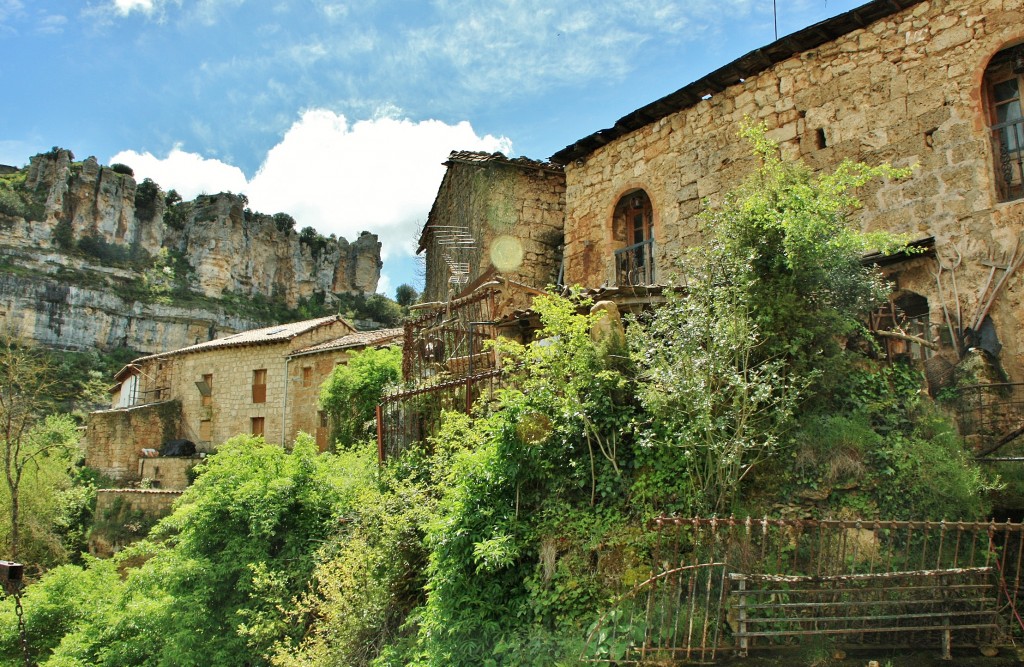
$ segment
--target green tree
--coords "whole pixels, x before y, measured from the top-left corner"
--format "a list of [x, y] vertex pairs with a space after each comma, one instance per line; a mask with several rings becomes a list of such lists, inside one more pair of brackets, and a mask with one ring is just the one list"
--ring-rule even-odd
[[415, 303], [419, 296], [419, 292], [412, 286], [408, 284], [401, 284], [396, 289], [395, 295], [396, 297], [396, 302], [401, 306], [405, 308]]
[[402, 354], [399, 348], [378, 349], [370, 348], [352, 354], [345, 364], [336, 366], [321, 388], [320, 405], [330, 416], [333, 428], [333, 440], [340, 445], [351, 445], [364, 439], [372, 433], [376, 406], [385, 387], [401, 381], [401, 366]]
[[66, 461], [76, 447], [77, 439], [73, 422], [67, 417], [45, 415], [55, 384], [50, 364], [42, 351], [19, 344], [8, 334], [0, 338], [0, 452], [3, 456], [3, 468], [7, 506], [7, 542], [11, 559], [18, 559], [22, 543], [22, 532], [24, 521], [22, 514], [23, 491], [28, 480], [47, 466], [48, 461]]

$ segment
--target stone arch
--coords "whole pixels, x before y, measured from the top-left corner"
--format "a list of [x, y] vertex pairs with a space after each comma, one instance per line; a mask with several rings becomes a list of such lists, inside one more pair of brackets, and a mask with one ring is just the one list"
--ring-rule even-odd
[[612, 212], [609, 228], [610, 240], [613, 251], [615, 282], [619, 286], [653, 285], [655, 280], [654, 246], [655, 228], [655, 215], [652, 201], [646, 190], [640, 187], [634, 187], [623, 192], [617, 200]]
[[985, 64], [978, 82], [978, 89], [981, 100], [981, 116], [989, 133], [991, 145], [993, 183], [996, 200], [1002, 202], [1024, 198], [1024, 35], [1016, 39], [1004, 42]]

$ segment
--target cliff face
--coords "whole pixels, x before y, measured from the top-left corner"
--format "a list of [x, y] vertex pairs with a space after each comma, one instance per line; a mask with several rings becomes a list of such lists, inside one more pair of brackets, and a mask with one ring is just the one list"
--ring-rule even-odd
[[380, 244], [375, 235], [365, 232], [353, 242], [330, 238], [304, 242], [297, 231], [279, 223], [271, 216], [247, 212], [243, 196], [224, 193], [176, 204], [169, 211], [163, 193], [155, 188], [143, 191], [132, 176], [98, 164], [94, 157], [75, 164], [69, 151], [60, 149], [32, 157], [25, 180], [24, 189], [44, 203], [41, 221], [0, 215], [0, 224], [10, 228], [7, 244], [27, 244], [38, 249], [60, 247], [86, 238], [135, 252], [141, 249], [153, 256], [165, 249], [183, 254], [197, 276], [193, 287], [209, 298], [228, 293], [279, 297], [291, 307], [317, 293], [343, 292], [373, 294], [380, 276]]
[[272, 216], [249, 211], [245, 196], [223, 193], [184, 202], [174, 200], [150, 181], [137, 183], [128, 170], [103, 166], [92, 157], [77, 163], [69, 151], [57, 149], [32, 158], [27, 169], [0, 172], [0, 324], [15, 325], [16, 332], [40, 343], [70, 348], [128, 346], [141, 351], [158, 351], [191, 344], [211, 336], [264, 324], [258, 315], [220, 306], [219, 301], [270, 303], [293, 309], [305, 302], [331, 302], [331, 294], [374, 294], [381, 273], [380, 245], [375, 234], [364, 232], [352, 242], [295, 230], [295, 220], [284, 214]]

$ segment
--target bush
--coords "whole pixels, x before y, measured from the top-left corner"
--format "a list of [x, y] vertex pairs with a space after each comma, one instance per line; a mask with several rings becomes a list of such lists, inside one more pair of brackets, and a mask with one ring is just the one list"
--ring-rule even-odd
[[134, 178], [134, 172], [132, 168], [122, 163], [115, 163], [110, 165], [110, 169], [116, 173], [129, 176]]
[[136, 218], [141, 221], [146, 221], [150, 220], [155, 216], [157, 202], [160, 195], [160, 188], [155, 182], [146, 177], [142, 182], [138, 184], [134, 201]]

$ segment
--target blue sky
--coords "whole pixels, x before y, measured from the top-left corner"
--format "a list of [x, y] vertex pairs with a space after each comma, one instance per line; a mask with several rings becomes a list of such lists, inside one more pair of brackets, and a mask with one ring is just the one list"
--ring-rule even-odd
[[[24, 165], [30, 156], [58, 145], [106, 163], [118, 161], [187, 196], [224, 190], [246, 193], [257, 211], [292, 213], [300, 225], [352, 238], [364, 229], [376, 232], [384, 243], [383, 291], [416, 279], [414, 242], [435, 194], [449, 150], [494, 150], [541, 159], [774, 38], [772, 0], [81, 0], [0, 0], [0, 164]], [[780, 36], [860, 5], [860, 0], [776, 0]]]

